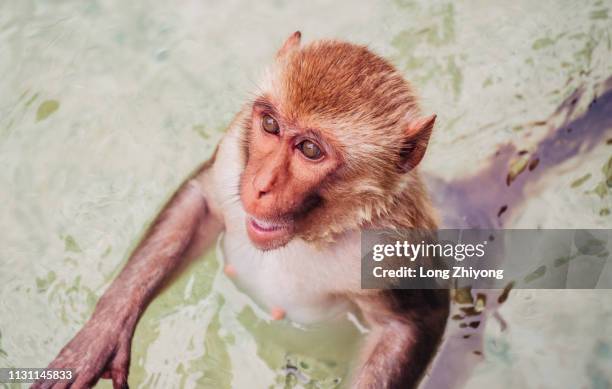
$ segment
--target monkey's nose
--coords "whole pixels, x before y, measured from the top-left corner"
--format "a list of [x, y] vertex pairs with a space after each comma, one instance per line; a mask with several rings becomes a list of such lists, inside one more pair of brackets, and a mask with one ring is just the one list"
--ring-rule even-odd
[[258, 191], [257, 194], [257, 199], [260, 199], [268, 193], [267, 191]]
[[263, 173], [254, 177], [253, 184], [256, 194], [257, 199], [261, 198], [272, 191], [273, 188], [276, 181], [276, 175], [269, 173]]

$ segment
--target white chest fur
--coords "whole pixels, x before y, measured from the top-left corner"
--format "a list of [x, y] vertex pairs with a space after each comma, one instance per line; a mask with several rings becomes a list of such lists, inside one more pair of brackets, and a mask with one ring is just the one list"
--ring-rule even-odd
[[[269, 310], [276, 308], [282, 309], [289, 319], [302, 323], [310, 323], [328, 319], [337, 315], [348, 307], [347, 301], [340, 296], [340, 292], [352, 287], [359, 287], [359, 274], [346, 274], [358, 268], [352, 262], [359, 257], [357, 251], [354, 256], [344, 250], [341, 256], [330, 248], [318, 250], [302, 241], [296, 239], [283, 248], [266, 252], [262, 252], [251, 245], [245, 232], [238, 229], [225, 232], [222, 243], [225, 263], [232, 266], [235, 272], [234, 280], [242, 288], [259, 304]], [[348, 277], [356, 281], [354, 285], [349, 285]], [[345, 240], [354, 239], [354, 236], [346, 236]], [[354, 247], [359, 248], [358, 239]]]

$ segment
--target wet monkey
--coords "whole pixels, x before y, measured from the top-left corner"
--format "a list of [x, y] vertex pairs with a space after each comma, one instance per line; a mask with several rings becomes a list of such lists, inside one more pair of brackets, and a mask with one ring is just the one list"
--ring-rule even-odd
[[[200, 255], [224, 231], [222, 243], [227, 273], [275, 317], [306, 323], [320, 321], [343, 312], [347, 306], [357, 307], [370, 328], [349, 385], [353, 388], [415, 388], [433, 356], [445, 328], [449, 303], [447, 292], [431, 290], [366, 290], [360, 288], [360, 231], [364, 228], [436, 228], [436, 221], [429, 199], [416, 169], [425, 152], [436, 116], [423, 116], [411, 86], [390, 63], [362, 46], [326, 39], [302, 45], [299, 31], [287, 38], [269, 69], [252, 101], [247, 102], [234, 119], [211, 159], [182, 185], [159, 214], [117, 278], [100, 299], [91, 318], [49, 366], [53, 368], [72, 368], [77, 376], [71, 388], [90, 387], [101, 377], [111, 378], [115, 388], [127, 388], [131, 341], [137, 321], [158, 289], [187, 259]], [[40, 382], [35, 388], [66, 387], [66, 383]]]

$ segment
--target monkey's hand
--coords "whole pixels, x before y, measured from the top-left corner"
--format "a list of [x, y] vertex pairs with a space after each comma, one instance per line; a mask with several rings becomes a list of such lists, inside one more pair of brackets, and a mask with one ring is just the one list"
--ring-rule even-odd
[[53, 369], [73, 369], [73, 383], [45, 381], [35, 383], [33, 389], [66, 388], [80, 389], [92, 387], [101, 376], [112, 378], [114, 389], [127, 388], [127, 378], [129, 367], [131, 342], [135, 327], [141, 314], [165, 280], [188, 258], [196, 255], [200, 248], [216, 236], [221, 224], [210, 215], [204, 195], [194, 179], [183, 185], [175, 194], [150, 228], [144, 239], [133, 253], [125, 267], [101, 298], [92, 317], [70, 342], [61, 351], [49, 367]]
[[48, 369], [72, 369], [72, 382], [65, 382], [48, 380], [44, 381], [39, 381], [33, 385], [31, 389], [88, 388], [94, 385], [100, 377], [111, 378], [115, 389], [122, 388], [128, 388], [127, 379], [130, 361], [131, 342], [136, 322], [136, 318], [132, 315], [106, 316], [94, 316], [60, 352], [58, 356], [49, 365]]

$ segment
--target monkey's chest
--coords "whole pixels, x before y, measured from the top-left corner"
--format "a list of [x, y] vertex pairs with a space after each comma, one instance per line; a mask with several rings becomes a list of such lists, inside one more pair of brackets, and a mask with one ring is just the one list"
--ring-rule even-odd
[[278, 318], [284, 317], [303, 324], [308, 324], [331, 319], [346, 311], [351, 306], [345, 298], [337, 297], [340, 290], [346, 291], [347, 270], [339, 262], [334, 263], [335, 253], [317, 252], [301, 241], [292, 242], [283, 248], [266, 252], [259, 251], [251, 245], [246, 236], [237, 231], [227, 231], [221, 242], [222, 253], [226, 274], [259, 305]]

